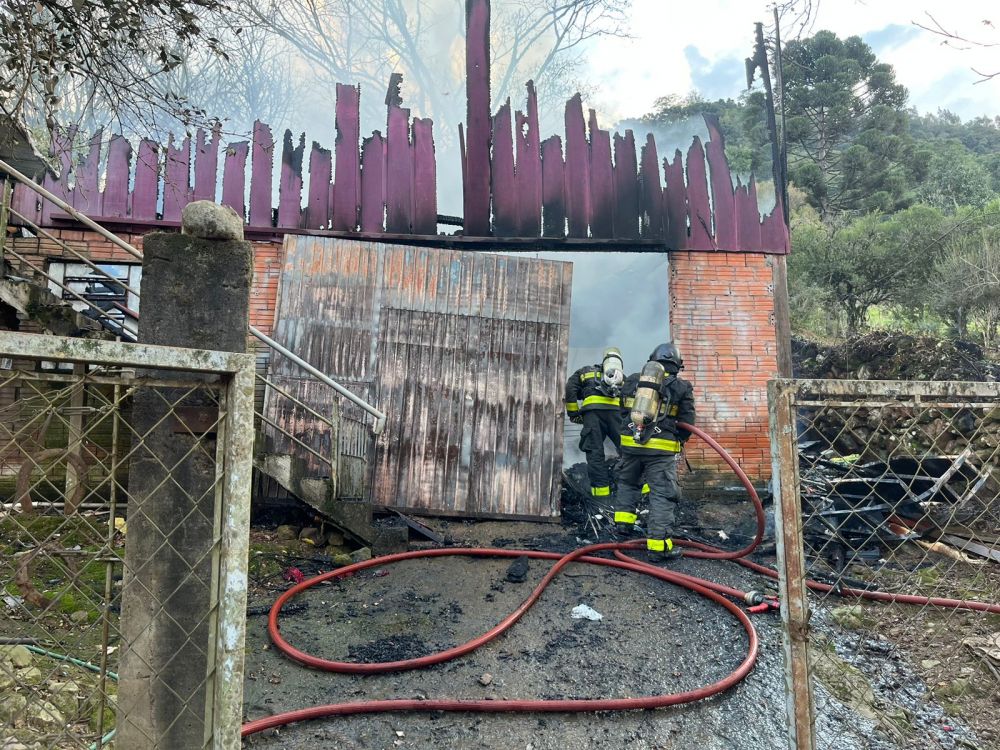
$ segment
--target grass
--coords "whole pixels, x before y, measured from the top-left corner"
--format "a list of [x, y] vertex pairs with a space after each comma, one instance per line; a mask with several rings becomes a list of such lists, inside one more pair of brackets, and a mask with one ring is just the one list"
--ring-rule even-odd
[[[63, 618], [82, 611], [87, 613], [86, 623], [92, 623], [99, 620], [104, 610], [104, 593], [108, 563], [96, 557], [108, 555], [106, 520], [83, 516], [41, 515], [17, 515], [0, 520], [0, 556], [10, 562], [0, 563], [4, 580], [3, 590], [13, 596], [24, 596], [25, 592], [13, 581], [18, 565], [15, 556], [44, 544], [43, 549], [31, 559], [28, 569], [29, 579], [34, 589], [53, 603], [39, 614], [39, 619]], [[124, 550], [111, 549], [111, 554], [120, 559]]]

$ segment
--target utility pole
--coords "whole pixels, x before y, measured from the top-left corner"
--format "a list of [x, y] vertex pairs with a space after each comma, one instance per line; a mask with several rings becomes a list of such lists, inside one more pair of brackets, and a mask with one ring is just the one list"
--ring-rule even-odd
[[[786, 153], [784, 142], [784, 127], [783, 84], [780, 65], [780, 40], [777, 9], [775, 9], [776, 39], [776, 54], [778, 81], [782, 102], [782, 130], [779, 134], [767, 52], [763, 31], [763, 23], [755, 23], [756, 40], [753, 57], [746, 60], [747, 89], [751, 88], [758, 69], [765, 92], [765, 107], [772, 154], [772, 170], [776, 200], [781, 209], [787, 232], [789, 225], [789, 214], [787, 188]], [[790, 314], [787, 286], [787, 265], [785, 255], [771, 255], [774, 296], [774, 312], [777, 346], [777, 368], [780, 375], [787, 378], [792, 377]]]

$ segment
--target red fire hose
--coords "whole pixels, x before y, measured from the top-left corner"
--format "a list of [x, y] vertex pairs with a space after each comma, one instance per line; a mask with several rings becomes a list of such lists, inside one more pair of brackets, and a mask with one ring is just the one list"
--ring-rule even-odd
[[[617, 568], [647, 575], [690, 590], [722, 606], [740, 622], [748, 636], [747, 656], [730, 675], [696, 690], [637, 698], [538, 700], [460, 700], [456, 699], [359, 701], [310, 707], [247, 722], [242, 728], [242, 737], [283, 725], [318, 718], [366, 713], [429, 711], [504, 712], [575, 712], [653, 709], [697, 701], [725, 691], [744, 679], [755, 666], [759, 645], [757, 634], [747, 614], [725, 596], [753, 604], [749, 611], [760, 612], [777, 608], [776, 599], [750, 595], [738, 589], [637, 561], [622, 552], [644, 546], [643, 539], [629, 542], [593, 544], [564, 555], [546, 552], [487, 548], [434, 549], [389, 555], [347, 566], [303, 581], [282, 594], [273, 605], [268, 617], [268, 633], [276, 647], [296, 662], [315, 669], [350, 674], [375, 674], [412, 669], [438, 664], [472, 652], [511, 628], [538, 599], [552, 580], [570, 563], [584, 563]], [[403, 560], [454, 555], [503, 558], [526, 557], [556, 561], [525, 601], [491, 630], [459, 646], [418, 658], [383, 663], [358, 663], [334, 661], [307, 654], [287, 642], [280, 633], [279, 618], [283, 606], [300, 593], [324, 581], [335, 580], [372, 567], [379, 567]], [[678, 543], [689, 549], [684, 556], [721, 560], [732, 560], [773, 579], [779, 575], [769, 568], [744, 559], [760, 544], [765, 530], [764, 508], [747, 475], [716, 441], [696, 426], [679, 423], [714, 449], [734, 471], [752, 499], [756, 517], [756, 533], [750, 544], [738, 551], [726, 551], [706, 544], [682, 540]], [[839, 594], [882, 601], [972, 609], [1000, 614], [1000, 605], [843, 588], [836, 589]], [[826, 592], [835, 590], [831, 585], [808, 581], [811, 589]], [[597, 558], [593, 553], [612, 550], [617, 559]]]

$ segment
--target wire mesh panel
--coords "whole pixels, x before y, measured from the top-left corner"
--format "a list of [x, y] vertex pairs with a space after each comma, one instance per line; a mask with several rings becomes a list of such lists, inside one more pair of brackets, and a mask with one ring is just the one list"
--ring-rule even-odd
[[[243, 612], [239, 596], [245, 591], [246, 527], [251, 453], [240, 437], [252, 421], [252, 356], [0, 333], [0, 353], [14, 359], [12, 369], [0, 370], [0, 632], [0, 747], [87, 748], [111, 746], [123, 736], [123, 720], [142, 735], [150, 712], [161, 712], [160, 725], [196, 728], [198, 742], [184, 746], [237, 746], [240, 710], [232, 682], [241, 671]], [[119, 671], [132, 659], [130, 674], [142, 674], [142, 684], [119, 691]], [[149, 747], [180, 747], [164, 740], [168, 733], [146, 730], [141, 743]]]
[[996, 697], [1000, 674], [1000, 384], [851, 381], [776, 381], [771, 388], [773, 454], [780, 501], [785, 608], [793, 734], [792, 747], [807, 748], [817, 745], [809, 723], [829, 700], [845, 703], [873, 722], [880, 747], [1000, 747]]

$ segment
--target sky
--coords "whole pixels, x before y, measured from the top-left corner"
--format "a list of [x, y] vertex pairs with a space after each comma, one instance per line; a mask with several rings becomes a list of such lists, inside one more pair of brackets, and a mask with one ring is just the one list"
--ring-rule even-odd
[[[756, 0], [702, 0], [696, 3], [667, 0], [632, 0], [630, 39], [605, 38], [597, 41], [579, 78], [594, 82], [598, 87], [590, 101], [608, 122], [649, 113], [657, 97], [698, 91], [707, 98], [736, 97], [746, 85], [744, 59], [752, 53], [754, 21], [771, 21], [771, 3]], [[983, 0], [820, 0], [814, 31], [828, 29], [843, 37], [858, 34], [872, 47], [879, 59], [895, 66], [898, 80], [909, 89], [909, 103], [923, 113], [947, 108], [967, 119], [981, 115], [1000, 115], [1000, 78], [977, 84], [978, 77], [970, 68], [991, 72], [1000, 71], [1000, 4]], [[995, 48], [959, 50], [942, 44], [940, 38], [913, 25], [914, 21], [933, 26], [928, 13], [945, 27], [972, 39], [999, 44]], [[992, 19], [996, 28], [983, 25], [983, 19]]]

